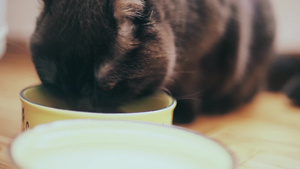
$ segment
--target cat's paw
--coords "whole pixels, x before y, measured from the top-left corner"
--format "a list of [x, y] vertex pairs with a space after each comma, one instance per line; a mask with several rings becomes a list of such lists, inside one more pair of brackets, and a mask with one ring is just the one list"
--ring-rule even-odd
[[196, 117], [196, 113], [193, 107], [194, 107], [193, 103], [189, 101], [178, 100], [177, 106], [174, 111], [173, 122], [173, 124], [185, 124], [193, 122]]
[[299, 75], [295, 76], [285, 85], [284, 89], [283, 89], [286, 94], [289, 98], [290, 100], [291, 98], [292, 103], [297, 106], [300, 106], [300, 73]]
[[186, 114], [188, 115], [178, 116], [175, 115], [173, 119], [173, 124], [185, 124], [193, 122], [195, 118], [195, 116], [193, 116]]

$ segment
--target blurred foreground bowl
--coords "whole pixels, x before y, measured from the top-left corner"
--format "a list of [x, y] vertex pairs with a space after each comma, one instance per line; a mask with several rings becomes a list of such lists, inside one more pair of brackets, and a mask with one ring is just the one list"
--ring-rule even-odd
[[232, 169], [236, 167], [232, 155], [221, 145], [213, 140], [201, 135], [182, 128], [151, 123], [113, 120], [73, 120], [61, 121], [40, 125], [21, 134], [14, 140], [11, 146], [11, 155], [14, 162], [21, 169], [93, 169], [97, 168], [112, 169]]

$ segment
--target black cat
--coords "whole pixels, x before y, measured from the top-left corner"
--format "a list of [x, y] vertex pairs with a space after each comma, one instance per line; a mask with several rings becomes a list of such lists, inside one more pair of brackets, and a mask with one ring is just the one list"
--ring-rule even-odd
[[287, 55], [282, 55], [275, 57], [273, 63], [268, 72], [267, 84], [268, 84], [267, 88], [269, 91], [276, 92], [281, 92], [286, 94], [291, 100], [294, 105], [299, 106], [300, 106], [300, 55], [298, 54], [285, 54]]
[[261, 87], [266, 74], [270, 58], [273, 53], [273, 44], [275, 28], [273, 14], [268, 0], [107, 0], [44, 0], [44, 7], [37, 21], [36, 29], [31, 39], [31, 45], [32, 57], [39, 76], [44, 85], [58, 90], [67, 95], [75, 110], [98, 111], [113, 111], [113, 108], [133, 99], [147, 95], [161, 88], [168, 88], [178, 101], [178, 105], [175, 111], [174, 122], [191, 122], [198, 113], [225, 113], [251, 100]]

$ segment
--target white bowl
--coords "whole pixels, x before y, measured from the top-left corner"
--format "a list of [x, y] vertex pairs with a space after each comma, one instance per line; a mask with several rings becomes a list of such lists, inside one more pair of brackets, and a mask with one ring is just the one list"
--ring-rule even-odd
[[232, 155], [221, 145], [217, 142], [202, 135], [187, 130], [182, 128], [142, 122], [138, 122], [111, 120], [70, 120], [68, 121], [61, 121], [40, 125], [23, 133], [14, 140], [11, 147], [11, 154], [14, 161], [21, 169], [93, 169], [97, 168], [110, 169], [234, 169], [234, 161]]

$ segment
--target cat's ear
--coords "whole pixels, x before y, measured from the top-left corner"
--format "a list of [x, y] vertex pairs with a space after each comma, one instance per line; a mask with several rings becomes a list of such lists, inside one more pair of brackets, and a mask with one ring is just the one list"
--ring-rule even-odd
[[145, 1], [143, 0], [115, 0], [114, 3], [114, 15], [115, 19], [119, 22], [123, 22], [137, 17], [141, 17], [143, 14], [145, 5]]
[[118, 34], [117, 43], [119, 47], [125, 51], [130, 49], [131, 47], [132, 49], [132, 44], [137, 44], [137, 43], [134, 39], [134, 35], [135, 25], [133, 21], [133, 20], [137, 18], [141, 18], [143, 16], [145, 5], [145, 1], [143, 0], [114, 0], [113, 8], [114, 8], [113, 13], [118, 25]]
[[44, 4], [44, 5], [46, 8], [50, 8], [51, 4], [52, 4], [53, 0], [42, 0]]
[[42, 0], [45, 4], [49, 4], [52, 3], [53, 0]]

